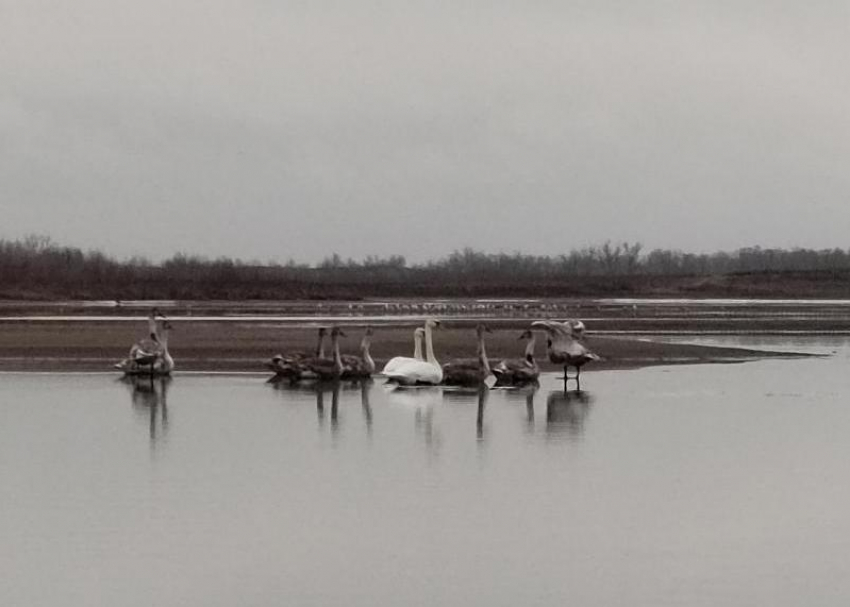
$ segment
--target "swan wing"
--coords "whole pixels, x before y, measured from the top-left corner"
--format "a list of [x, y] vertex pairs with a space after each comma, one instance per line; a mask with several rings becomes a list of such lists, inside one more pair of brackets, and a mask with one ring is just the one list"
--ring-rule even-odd
[[418, 383], [431, 384], [439, 384], [443, 378], [443, 373], [442, 368], [426, 361], [419, 361], [412, 358], [409, 362], [405, 362], [395, 369], [384, 373], [388, 378], [403, 384], [414, 384]]
[[399, 368], [405, 364], [412, 362], [416, 362], [418, 359], [411, 357], [396, 356], [388, 361], [381, 372], [382, 374], [386, 375], [395, 371]]

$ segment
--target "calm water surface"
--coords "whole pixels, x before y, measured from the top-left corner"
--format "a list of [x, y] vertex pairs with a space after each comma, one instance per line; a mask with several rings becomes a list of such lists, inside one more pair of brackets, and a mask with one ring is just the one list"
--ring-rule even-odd
[[177, 376], [169, 383], [135, 387], [104, 375], [0, 375], [0, 570], [0, 604], [9, 606], [172, 605], [202, 606], [263, 605], [846, 605], [850, 596], [850, 483], [846, 482], [850, 453], [850, 347], [845, 340], [807, 340], [805, 346], [835, 354], [829, 358], [586, 373], [583, 393], [564, 396], [555, 377], [546, 377], [536, 392], [448, 393], [439, 389], [387, 392], [378, 384], [321, 390], [276, 388], [255, 377]]

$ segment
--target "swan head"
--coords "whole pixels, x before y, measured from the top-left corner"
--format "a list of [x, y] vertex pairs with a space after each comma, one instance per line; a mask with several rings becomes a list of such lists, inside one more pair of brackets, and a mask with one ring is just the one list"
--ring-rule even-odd
[[168, 320], [165, 320], [162, 326], [163, 330], [171, 330], [174, 328]]
[[321, 327], [318, 329], [318, 333], [320, 337], [324, 337], [327, 333], [327, 328], [325, 327]]
[[440, 321], [435, 319], [428, 319], [425, 323], [425, 327], [428, 328], [432, 329], [439, 328], [440, 326]]
[[331, 330], [331, 336], [334, 337], [343, 336], [341, 337], [346, 337], [346, 335], [342, 329], [338, 327], [333, 327]]
[[151, 310], [150, 314], [150, 318], [155, 319], [159, 318], [164, 320], [168, 318], [156, 307], [155, 307]]
[[374, 331], [373, 332], [373, 327], [369, 326], [367, 326], [365, 330], [365, 331], [364, 335], [367, 336], [371, 337], [373, 335]]
[[420, 338], [424, 336], [425, 331], [423, 327], [419, 327], [415, 329], [414, 334], [415, 336]]

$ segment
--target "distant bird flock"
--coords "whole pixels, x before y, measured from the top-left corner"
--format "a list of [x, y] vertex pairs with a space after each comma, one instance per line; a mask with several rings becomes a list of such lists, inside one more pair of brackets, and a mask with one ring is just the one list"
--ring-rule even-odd
[[[361, 340], [358, 354], [341, 354], [339, 339], [347, 334], [338, 326], [319, 328], [316, 349], [311, 352], [295, 351], [275, 354], [265, 365], [273, 374], [272, 380], [294, 383], [313, 381], [344, 381], [365, 379], [377, 374], [384, 377], [388, 386], [471, 386], [504, 387], [521, 386], [536, 383], [541, 372], [535, 357], [536, 331], [546, 335], [548, 361], [564, 367], [564, 389], [569, 380], [574, 380], [578, 391], [580, 370], [587, 363], [601, 359], [585, 346], [585, 324], [578, 320], [535, 320], [517, 339], [522, 342], [522, 355], [492, 363], [487, 356], [485, 338], [492, 330], [483, 323], [477, 323], [476, 330], [476, 357], [456, 359], [440, 364], [435, 353], [434, 334], [442, 326], [439, 320], [430, 318], [413, 331], [413, 356], [398, 355], [390, 359], [379, 372], [369, 350], [375, 330], [367, 326]], [[168, 348], [169, 336], [172, 326], [169, 319], [155, 307], [147, 318], [148, 334], [132, 345], [127, 357], [113, 366], [128, 376], [168, 377], [176, 366]], [[325, 348], [328, 335], [330, 339], [330, 354]], [[569, 366], [575, 369], [575, 376], [568, 375]]]

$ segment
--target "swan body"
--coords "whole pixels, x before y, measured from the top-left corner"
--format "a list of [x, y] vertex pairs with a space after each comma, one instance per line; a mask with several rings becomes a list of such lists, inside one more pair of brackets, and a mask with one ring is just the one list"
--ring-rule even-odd
[[435, 385], [440, 383], [443, 378], [443, 372], [434, 354], [432, 336], [432, 329], [440, 325], [437, 320], [428, 319], [424, 325], [425, 348], [426, 352], [424, 361], [412, 358], [401, 361], [398, 366], [388, 371], [385, 366], [383, 373], [391, 382], [403, 385], [414, 385], [418, 384]]
[[158, 361], [162, 354], [161, 338], [158, 334], [157, 318], [167, 319], [158, 309], [154, 308], [150, 313], [147, 320], [148, 326], [148, 336], [134, 343], [129, 350], [128, 357], [113, 365], [117, 369], [121, 370], [127, 375], [151, 374], [152, 366]]
[[307, 379], [330, 380], [339, 379], [344, 371], [344, 367], [340, 353], [339, 346], [339, 335], [345, 335], [339, 327], [333, 327], [331, 331], [331, 341], [333, 358], [329, 359], [316, 357], [307, 358], [297, 362], [294, 377], [297, 380]]
[[447, 385], [477, 385], [482, 383], [492, 374], [484, 343], [484, 334], [491, 331], [483, 324], [478, 324], [476, 328], [477, 342], [477, 357], [473, 359], [456, 359], [443, 365], [443, 383]]
[[534, 357], [534, 351], [536, 340], [533, 331], [527, 330], [519, 337], [526, 340], [525, 356], [520, 359], [507, 359], [503, 360], [491, 370], [496, 377], [496, 386], [522, 385], [535, 382], [539, 376], [540, 370], [538, 365]]
[[424, 358], [422, 352], [422, 342], [424, 335], [424, 328], [419, 327], [414, 330], [414, 354], [412, 359], [409, 357], [398, 356], [391, 359], [386, 363], [382, 371], [382, 374], [386, 375], [393, 372], [399, 367], [405, 363], [414, 360], [422, 361]]
[[581, 366], [589, 362], [601, 360], [599, 356], [590, 351], [581, 341], [584, 335], [585, 326], [581, 321], [573, 320], [568, 320], [562, 323], [557, 321], [536, 321], [532, 323], [532, 327], [541, 328], [547, 332], [547, 351], [549, 360], [553, 363], [563, 365], [565, 373], [565, 386], [566, 384], [568, 367], [575, 367], [577, 373], [575, 378], [578, 385]]
[[325, 327], [320, 327], [318, 331], [318, 340], [315, 353], [311, 354], [306, 352], [293, 352], [285, 354], [277, 354], [270, 359], [265, 366], [277, 375], [283, 377], [291, 377], [297, 375], [299, 362], [312, 358], [319, 359], [326, 359], [325, 355], [324, 342], [327, 331]]
[[162, 376], [169, 375], [175, 366], [174, 360], [168, 350], [168, 338], [172, 327], [167, 320], [163, 324], [162, 334], [159, 340], [161, 347], [158, 358], [153, 364], [154, 375], [160, 375]]

